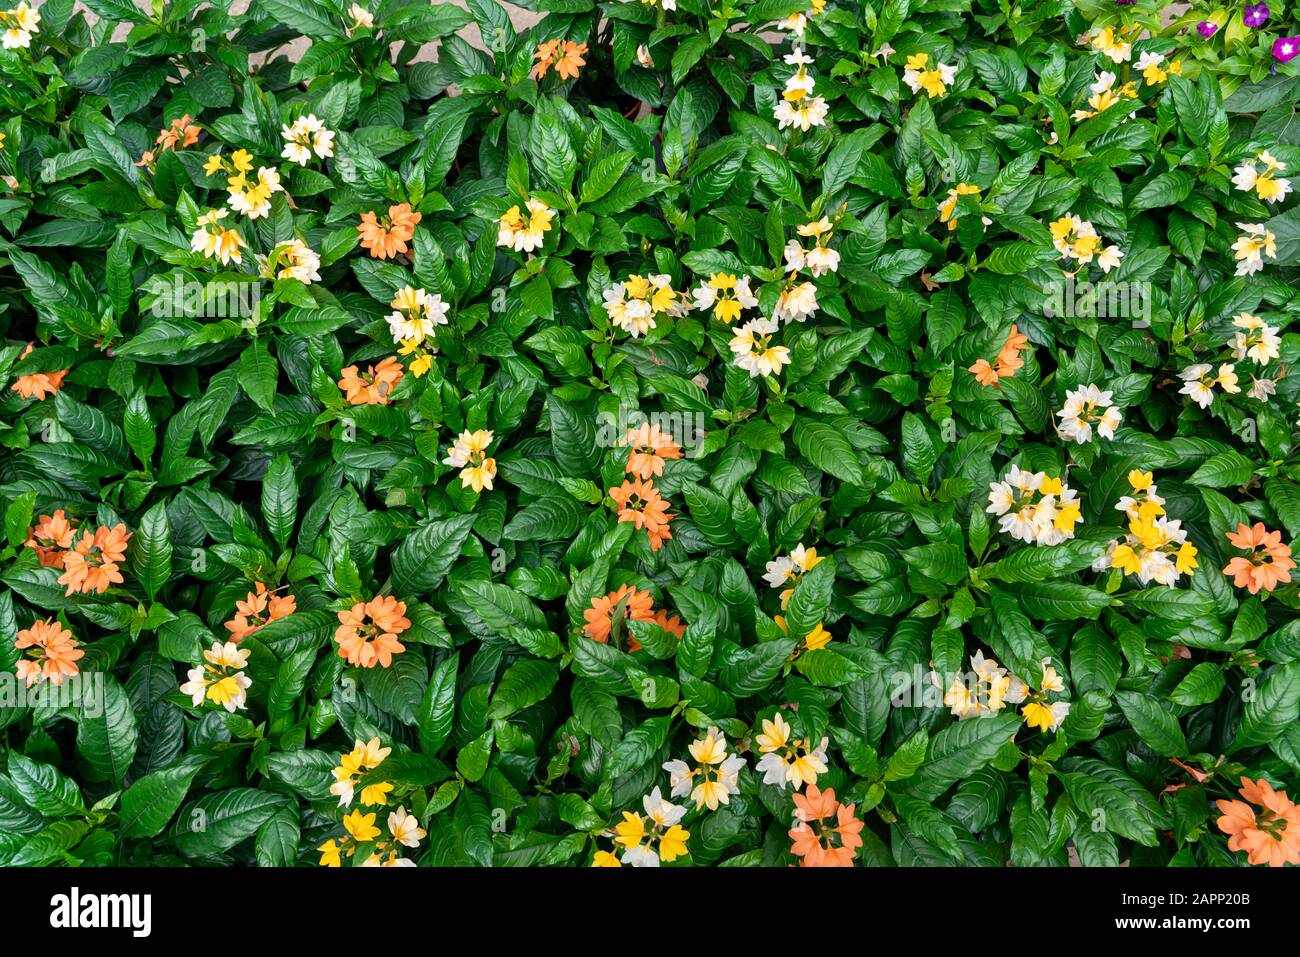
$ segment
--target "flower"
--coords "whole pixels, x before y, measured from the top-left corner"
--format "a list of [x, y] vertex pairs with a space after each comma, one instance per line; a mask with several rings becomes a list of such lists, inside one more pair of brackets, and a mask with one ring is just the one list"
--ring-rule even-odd
[[1275, 235], [1262, 224], [1251, 224], [1237, 222], [1237, 226], [1244, 231], [1232, 247], [1238, 263], [1235, 274], [1241, 276], [1253, 274], [1263, 268], [1263, 255], [1277, 259]]
[[1143, 53], [1135, 65], [1135, 69], [1140, 71], [1147, 85], [1157, 85], [1167, 82], [1169, 74], [1181, 75], [1181, 61], [1177, 60], [1171, 61], [1165, 69], [1161, 66], [1166, 62], [1165, 54], [1149, 51]]
[[1113, 72], [1103, 71], [1097, 74], [1095, 81], [1089, 88], [1090, 95], [1087, 102], [1090, 109], [1079, 108], [1071, 115], [1075, 121], [1091, 118], [1120, 103], [1125, 99], [1136, 100], [1138, 95], [1135, 81], [1129, 81], [1117, 89], [1114, 85], [1117, 78]]
[[59, 584], [65, 585], [68, 596], [78, 592], [103, 594], [111, 584], [121, 584], [124, 580], [119, 571], [119, 563], [123, 561], [131, 535], [121, 523], [111, 529], [101, 525], [93, 533], [88, 529], [82, 529], [81, 536], [72, 550], [64, 553], [64, 572], [58, 579]]
[[658, 551], [664, 541], [671, 539], [670, 523], [675, 516], [667, 511], [671, 503], [664, 499], [650, 481], [637, 479], [624, 480], [620, 486], [608, 489], [608, 494], [613, 500], [617, 509], [619, 522], [631, 522], [637, 530], [645, 529], [653, 551]]
[[1101, 571], [1111, 567], [1119, 568], [1123, 574], [1135, 574], [1143, 585], [1153, 581], [1171, 588], [1177, 586], [1181, 574], [1190, 574], [1199, 566], [1196, 547], [1187, 540], [1187, 532], [1181, 528], [1181, 522], [1163, 516], [1163, 508], [1150, 499], [1130, 518], [1128, 534], [1123, 542], [1111, 542], [1107, 551], [1092, 564], [1093, 571]]
[[1203, 409], [1209, 407], [1214, 397], [1213, 387], [1217, 385], [1226, 393], [1233, 394], [1239, 393], [1238, 378], [1231, 363], [1220, 364], [1217, 375], [1210, 364], [1195, 364], [1186, 368], [1179, 374], [1184, 383], [1178, 393], [1187, 395]]
[[1140, 517], [1149, 520], [1166, 513], [1164, 509], [1165, 500], [1157, 494], [1157, 487], [1154, 483], [1152, 473], [1134, 469], [1127, 474], [1127, 479], [1133, 492], [1131, 496], [1127, 495], [1120, 498], [1115, 508], [1124, 512], [1131, 521]]
[[299, 239], [295, 238], [278, 243], [273, 249], [268, 261], [276, 263], [279, 267], [274, 277], [281, 279], [294, 279], [305, 284], [321, 280], [319, 272], [320, 262], [319, 255]]
[[1218, 24], [1211, 21], [1202, 21], [1197, 24], [1197, 29], [1201, 36], [1207, 39], [1213, 37], [1219, 28]]
[[797, 272], [807, 267], [814, 277], [819, 277], [828, 272], [834, 272], [838, 270], [839, 253], [828, 246], [833, 231], [831, 223], [825, 216], [816, 221], [797, 227], [797, 232], [801, 236], [814, 238], [814, 246], [806, 251], [799, 242], [792, 240], [786, 246], [783, 251], [787, 272]]
[[[1257, 158], [1244, 162], [1235, 168], [1233, 182], [1238, 190], [1247, 192], [1254, 191], [1260, 200], [1270, 203], [1281, 202], [1293, 190], [1288, 179], [1275, 177], [1275, 173], [1287, 170], [1286, 164], [1278, 160], [1266, 150], [1258, 154]], [[1264, 167], [1262, 173], [1257, 167], [1257, 163], [1262, 163]]]
[[1042, 472], [1028, 473], [1013, 465], [1002, 481], [991, 483], [986, 512], [999, 516], [999, 530], [1019, 540], [1041, 546], [1057, 544], [1074, 536], [1074, 526], [1081, 521], [1080, 504], [1075, 493], [1061, 479], [1047, 476]]
[[1252, 5], [1247, 3], [1243, 11], [1243, 22], [1246, 27], [1253, 28], [1257, 28], [1262, 26], [1267, 23], [1270, 17], [1270, 12], [1266, 3], [1260, 3]]
[[[946, 224], [950, 231], [956, 230], [958, 223], [955, 213], [961, 196], [970, 195], [979, 198], [981, 194], [980, 187], [962, 182], [948, 190], [946, 199], [938, 204], [939, 221]], [[992, 220], [987, 217], [980, 217], [984, 225], [991, 225]]]
[[760, 317], [749, 321], [736, 329], [729, 343], [736, 366], [748, 372], [751, 377], [761, 376], [766, 377], [780, 373], [781, 369], [790, 362], [789, 348], [771, 344], [771, 338], [779, 330], [779, 323], [774, 319]]
[[[330, 793], [339, 797], [339, 807], [350, 806], [354, 798], [355, 785], [362, 774], [377, 768], [391, 752], [391, 748], [382, 747], [378, 736], [366, 742], [356, 739], [352, 751], [341, 756], [339, 765], [330, 772], [335, 779], [330, 788]], [[372, 785], [362, 791], [362, 802], [368, 804], [386, 804], [384, 796], [391, 788], [391, 784], [377, 795], [371, 790], [376, 785]], [[371, 792], [370, 797], [379, 796], [379, 801], [367, 800], [367, 791]]]
[[801, 541], [788, 556], [780, 556], [766, 563], [764, 578], [770, 587], [783, 589], [780, 596], [782, 610], [786, 608], [794, 587], [802, 576], [824, 560], [825, 556], [818, 556], [816, 548], [806, 548]]
[[728, 755], [725, 736], [715, 727], [709, 726], [705, 735], [690, 744], [687, 749], [698, 765], [693, 768], [684, 761], [676, 759], [663, 763], [663, 769], [669, 773], [673, 797], [690, 796], [696, 803], [697, 810], [705, 806], [715, 812], [719, 805], [729, 803], [730, 795], [738, 793], [738, 773], [745, 765], [744, 759], [736, 755]]
[[245, 214], [250, 219], [257, 219], [269, 215], [272, 195], [283, 190], [278, 170], [268, 167], [260, 167], [257, 173], [256, 182], [251, 185], [245, 173], [238, 173], [228, 180], [229, 205], [238, 212]]
[[41, 515], [36, 525], [29, 529], [28, 538], [24, 544], [36, 551], [39, 564], [43, 567], [52, 567], [60, 569], [64, 567], [66, 550], [72, 547], [75, 536], [75, 527], [67, 518], [63, 509], [57, 509], [52, 516]]
[[758, 306], [758, 299], [751, 293], [748, 276], [738, 278], [734, 275], [722, 273], [714, 273], [694, 291], [694, 305], [697, 310], [713, 310], [714, 318], [728, 324], [740, 318], [743, 309], [752, 308]]
[[335, 133], [327, 128], [324, 123], [312, 113], [298, 118], [290, 125], [282, 125], [281, 136], [287, 142], [280, 155], [285, 159], [303, 166], [309, 162], [313, 154], [322, 159], [334, 156], [333, 143]]
[[250, 591], [244, 601], [236, 601], [236, 614], [231, 620], [225, 623], [225, 628], [231, 632], [231, 641], [238, 643], [271, 622], [288, 616], [296, 611], [296, 599], [291, 595], [280, 596], [269, 590], [263, 582], [256, 582], [254, 591]]
[[365, 814], [359, 809], [355, 809], [343, 817], [343, 823], [348, 834], [356, 843], [365, 843], [371, 841], [382, 833], [380, 829], [375, 826], [376, 813]]
[[[599, 643], [608, 643], [612, 634], [622, 638], [624, 631], [622, 624], [625, 620], [642, 621], [653, 621], [652, 596], [647, 592], [641, 591], [631, 585], [626, 584], [613, 592], [593, 598], [591, 607], [583, 611], [584, 620], [583, 635]], [[636, 650], [632, 645], [640, 646], [629, 634], [627, 639], [630, 650]]]
[[374, 668], [377, 664], [385, 668], [391, 666], [393, 655], [405, 651], [405, 646], [396, 638], [411, 626], [410, 620], [405, 617], [406, 604], [390, 596], [378, 596], [367, 602], [358, 600], [350, 609], [336, 613], [340, 624], [333, 637], [339, 646], [338, 654], [350, 664], [366, 668]]
[[797, 66], [796, 71], [787, 81], [781, 99], [774, 108], [774, 117], [778, 122], [778, 129], [785, 129], [792, 126], [806, 132], [813, 127], [824, 126], [829, 107], [824, 97], [812, 95], [815, 83], [806, 66], [813, 61], [804, 55], [801, 49], [795, 48], [792, 53], [785, 56], [785, 64]]
[[663, 475], [666, 460], [680, 460], [683, 456], [682, 450], [672, 437], [662, 432], [657, 424], [647, 422], [629, 430], [618, 442], [619, 447], [631, 447], [625, 467], [626, 472], [644, 481]]
[[154, 144], [161, 149], [174, 151], [194, 145], [197, 141], [201, 131], [199, 127], [193, 123], [193, 118], [188, 114], [184, 114], [181, 118], [172, 120], [168, 128], [161, 130]]
[[357, 365], [351, 365], [342, 369], [342, 377], [337, 383], [350, 405], [386, 405], [390, 403], [389, 395], [402, 379], [404, 375], [401, 364], [395, 357], [389, 356], [380, 361], [377, 365], [368, 367], [366, 373], [360, 373]]
[[529, 198], [524, 205], [529, 215], [525, 218], [518, 205], [510, 207], [500, 218], [497, 245], [519, 252], [530, 252], [541, 247], [545, 239], [544, 234], [551, 230], [551, 221], [557, 212], [538, 200]]
[[496, 473], [495, 458], [487, 457], [486, 450], [493, 440], [493, 430], [480, 430], [474, 431], [464, 430], [448, 450], [448, 455], [443, 464], [459, 468], [462, 487], [472, 487], [475, 492], [481, 492], [485, 489], [491, 490]]
[[787, 278], [785, 285], [778, 294], [778, 300], [772, 311], [772, 321], [794, 321], [801, 322], [816, 314], [818, 307], [815, 285], [811, 282], [798, 282], [794, 273]]
[[424, 289], [416, 289], [408, 285], [397, 291], [389, 306], [394, 310], [386, 319], [395, 344], [413, 339], [417, 344], [433, 336], [437, 326], [450, 323], [447, 317], [450, 307], [439, 294], [428, 295]]
[[17, 376], [10, 390], [19, 395], [22, 399], [30, 399], [34, 398], [39, 401], [58, 392], [62, 385], [64, 378], [70, 370], [65, 370], [54, 372], [32, 373]]
[[[1300, 810], [1288, 797], [1286, 791], [1277, 791], [1264, 779], [1253, 781], [1243, 775], [1238, 793], [1250, 803], [1234, 800], [1219, 800], [1215, 802], [1222, 816], [1215, 822], [1220, 830], [1229, 835], [1228, 846], [1231, 851], [1246, 851], [1249, 864], [1281, 867], [1287, 864], [1300, 865]], [[1260, 809], [1251, 808], [1252, 803]]]
[[929, 65], [929, 55], [923, 52], [910, 55], [906, 61], [903, 79], [914, 94], [924, 89], [929, 98], [933, 98], [944, 94], [953, 82], [957, 71], [957, 67], [940, 63], [936, 63], [932, 69]]
[[1232, 577], [1235, 587], [1246, 587], [1253, 596], [1261, 590], [1272, 591], [1278, 584], [1291, 582], [1290, 570], [1295, 568], [1290, 546], [1281, 542], [1281, 531], [1268, 531], [1262, 522], [1251, 526], [1240, 523], [1235, 530], [1226, 533], [1229, 542], [1236, 548], [1248, 551], [1249, 555], [1233, 557], [1224, 569], [1224, 574]]
[[1067, 392], [1064, 407], [1055, 415], [1062, 420], [1058, 428], [1058, 435], [1065, 439], [1070, 439], [1080, 444], [1091, 441], [1094, 422], [1098, 434], [1109, 439], [1115, 439], [1115, 430], [1122, 422], [1122, 415], [1111, 402], [1112, 392], [1101, 390], [1092, 383]]
[[352, 30], [364, 27], [368, 28], [372, 27], [374, 22], [373, 15], [365, 8], [354, 2], [350, 7], [347, 15], [353, 18]]
[[778, 710], [772, 720], [762, 719], [763, 731], [754, 738], [762, 757], [756, 764], [756, 770], [764, 773], [763, 782], [785, 788], [787, 781], [796, 791], [805, 784], [815, 785], [818, 775], [827, 773], [826, 750], [830, 739], [824, 736], [815, 748], [808, 739], [791, 740], [792, 729]]
[[76, 662], [84, 656], [84, 652], [70, 631], [54, 618], [35, 620], [29, 628], [17, 631], [14, 647], [25, 655], [16, 662], [16, 677], [30, 687], [46, 679], [56, 686], [61, 685], [64, 677], [76, 675], [79, 670]]
[[1096, 257], [1099, 265], [1105, 273], [1116, 267], [1124, 254], [1117, 246], [1103, 247], [1102, 240], [1091, 223], [1083, 220], [1076, 215], [1068, 214], [1048, 225], [1056, 249], [1065, 259], [1073, 259], [1086, 265]]
[[1284, 64], [1295, 58], [1300, 52], [1300, 35], [1290, 37], [1279, 37], [1275, 39], [1272, 48], [1272, 53], [1277, 63]]
[[415, 226], [421, 221], [421, 213], [413, 211], [408, 203], [388, 206], [387, 215], [379, 220], [374, 210], [361, 214], [361, 223], [356, 227], [361, 236], [360, 243], [363, 248], [369, 251], [372, 258], [386, 259], [393, 258], [408, 251], [407, 243], [413, 238]]
[[649, 49], [644, 43], [637, 47], [636, 54], [636, 58], [639, 65], [646, 69], [653, 69], [655, 65], [654, 61]]
[[682, 315], [689, 311], [690, 305], [671, 288], [671, 277], [665, 274], [644, 276], [633, 274], [624, 282], [616, 283], [603, 293], [604, 307], [612, 322], [636, 339], [656, 327], [655, 315]]
[[1001, 378], [1011, 377], [1025, 364], [1019, 354], [1029, 349], [1027, 336], [1019, 332], [1017, 325], [1013, 324], [1009, 334], [999, 351], [994, 364], [983, 358], [977, 360], [968, 370], [975, 375], [977, 381], [984, 386], [992, 385], [1000, 389], [998, 383]]
[[583, 57], [588, 51], [587, 44], [557, 39], [553, 39], [538, 44], [534, 57], [538, 62], [529, 74], [535, 79], [541, 80], [553, 65], [562, 80], [577, 79], [581, 67], [585, 65]]
[[1131, 57], [1132, 45], [1121, 37], [1125, 31], [1122, 27], [1117, 31], [1116, 27], [1108, 26], [1098, 30], [1090, 35], [1088, 42], [1091, 47], [1109, 58], [1116, 64], [1127, 62]]
[[[955, 674], [942, 699], [954, 716], [962, 720], [995, 714], [1006, 706], [1008, 695], [1016, 679], [994, 659], [985, 657], [978, 649], [970, 659], [971, 671], [965, 674]], [[932, 681], [939, 682], [938, 675], [932, 673]]]
[[216, 642], [202, 655], [206, 663], [187, 671], [188, 681], [179, 686], [180, 692], [191, 696], [192, 704], [197, 707], [206, 699], [232, 712], [246, 707], [246, 692], [253, 682], [243, 672], [250, 654], [248, 650], [240, 650], [234, 642]]
[[613, 830], [615, 849], [622, 848], [622, 859], [612, 852], [596, 851], [591, 866], [614, 867], [626, 865], [636, 867], [658, 867], [661, 861], [670, 863], [687, 853], [687, 844], [690, 834], [679, 823], [686, 812], [685, 808], [662, 798], [660, 788], [656, 787], [641, 800], [645, 816], [629, 811], [622, 812], [622, 819]]
[[196, 220], [197, 228], [191, 239], [191, 249], [209, 258], [219, 259], [223, 265], [227, 265], [232, 261], [238, 264], [242, 262], [240, 250], [247, 245], [238, 232], [220, 225], [220, 221], [228, 215], [228, 211], [224, 209], [211, 209]]
[[4, 29], [3, 37], [0, 42], [5, 50], [30, 47], [31, 35], [37, 31], [41, 16], [37, 9], [29, 6], [26, 2], [20, 2], [17, 7], [0, 12], [0, 24]]
[[1261, 366], [1266, 366], [1270, 360], [1279, 358], [1281, 341], [1278, 335], [1278, 329], [1268, 325], [1261, 319], [1245, 312], [1233, 317], [1234, 326], [1245, 331], [1236, 333], [1228, 344], [1232, 350], [1235, 361], [1242, 361], [1248, 357]]
[[810, 0], [812, 6], [805, 12], [797, 12], [792, 14], [780, 21], [776, 25], [778, 29], [792, 32], [802, 40], [809, 19], [813, 16], [822, 13], [825, 8], [826, 0]]
[[794, 793], [795, 815], [799, 822], [787, 832], [792, 841], [791, 853], [800, 858], [801, 867], [850, 867], [862, 842], [860, 835], [864, 822], [855, 815], [855, 804], [842, 805], [836, 800], [833, 788], [820, 791], [814, 784], [810, 784], [804, 794]]
[[387, 822], [389, 831], [394, 840], [407, 847], [414, 848], [418, 846], [420, 841], [427, 836], [427, 831], [419, 826], [419, 822], [416, 817], [408, 813], [404, 807], [400, 806], [388, 815]]

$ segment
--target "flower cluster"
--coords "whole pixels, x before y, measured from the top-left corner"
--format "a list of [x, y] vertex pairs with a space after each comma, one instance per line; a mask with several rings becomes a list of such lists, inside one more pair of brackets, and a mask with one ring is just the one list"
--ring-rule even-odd
[[685, 315], [691, 307], [689, 302], [671, 288], [672, 277], [663, 273], [645, 276], [633, 274], [625, 281], [616, 283], [603, 293], [604, 307], [611, 321], [635, 339], [656, 328], [656, 315], [676, 316]]
[[797, 68], [787, 81], [781, 99], [774, 108], [774, 117], [777, 121], [779, 130], [793, 127], [805, 132], [814, 127], [825, 126], [829, 107], [824, 97], [813, 95], [815, 80], [806, 68], [813, 60], [797, 47], [789, 54], [785, 55], [784, 63]]
[[929, 54], [920, 52], [909, 56], [905, 64], [903, 80], [915, 94], [924, 90], [930, 99], [943, 95], [955, 80], [958, 67], [936, 62], [931, 67]]
[[1001, 481], [991, 483], [986, 512], [999, 517], [999, 530], [1021, 541], [1041, 546], [1054, 545], [1074, 537], [1074, 528], [1082, 519], [1079, 500], [1076, 493], [1059, 478], [1040, 472], [1029, 473], [1014, 465]]
[[992, 364], [982, 357], [968, 368], [981, 386], [993, 385], [997, 389], [999, 380], [1013, 376], [1024, 364], [1021, 354], [1029, 349], [1028, 339], [1026, 335], [1020, 332], [1017, 325], [1013, 324], [1009, 333]]
[[476, 493], [492, 489], [497, 470], [495, 459], [486, 455], [495, 435], [492, 430], [464, 430], [449, 447], [447, 457], [443, 460], [444, 464], [460, 469], [459, 476], [463, 488], [472, 488]]
[[188, 680], [179, 687], [180, 692], [190, 696], [194, 707], [202, 705], [205, 699], [232, 713], [247, 706], [247, 690], [253, 682], [244, 672], [250, 653], [247, 649], [241, 649], [233, 642], [215, 642], [203, 654], [204, 663], [187, 671]]
[[1297, 566], [1291, 555], [1291, 547], [1282, 542], [1280, 531], [1269, 531], [1264, 524], [1256, 522], [1252, 527], [1240, 523], [1235, 530], [1226, 533], [1228, 541], [1234, 548], [1246, 551], [1246, 555], [1234, 556], [1224, 569], [1224, 574], [1232, 577], [1235, 586], [1247, 588], [1253, 596], [1262, 590], [1271, 591], [1281, 583], [1291, 582], [1290, 571]]
[[55, 686], [61, 685], [64, 677], [78, 674], [79, 668], [76, 662], [86, 654], [71, 632], [60, 622], [52, 618], [35, 620], [30, 627], [17, 632], [14, 647], [22, 654], [15, 666], [17, 678], [29, 688], [47, 679]]
[[340, 625], [335, 632], [334, 639], [338, 646], [338, 655], [352, 665], [364, 668], [389, 667], [395, 655], [406, 650], [397, 637], [411, 627], [411, 621], [405, 617], [406, 604], [389, 596], [379, 596], [367, 601], [358, 601], [347, 609], [336, 612]]
[[532, 252], [542, 247], [545, 241], [545, 234], [551, 230], [556, 211], [537, 199], [527, 198], [522, 211], [519, 205], [513, 205], [499, 218], [497, 245], [518, 252]]
[[111, 528], [100, 526], [92, 532], [89, 528], [81, 528], [79, 537], [71, 549], [63, 553], [63, 572], [58, 579], [59, 584], [65, 585], [67, 596], [78, 592], [104, 594], [112, 584], [122, 584], [124, 580], [119, 569], [120, 563], [124, 561], [127, 548], [132, 535], [121, 523]]
[[248, 593], [244, 600], [236, 602], [236, 615], [225, 623], [225, 627], [230, 633], [230, 640], [237, 644], [269, 623], [289, 616], [297, 610], [295, 597], [291, 595], [280, 595], [269, 589], [263, 582], [256, 582], [254, 590]]

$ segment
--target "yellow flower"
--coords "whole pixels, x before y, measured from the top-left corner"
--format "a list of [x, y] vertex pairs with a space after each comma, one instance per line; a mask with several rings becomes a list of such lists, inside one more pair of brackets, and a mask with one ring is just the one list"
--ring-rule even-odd
[[1052, 709], [1047, 705], [1037, 702], [1030, 702], [1024, 706], [1021, 712], [1025, 719], [1025, 723], [1032, 728], [1037, 728], [1045, 732], [1051, 730], [1056, 722]]
[[322, 854], [318, 865], [329, 867], [341, 867], [341, 862], [340, 855], [342, 850], [332, 838], [325, 843], [319, 846], [318, 849]]
[[1134, 491], [1144, 491], [1151, 487], [1153, 483], [1153, 473], [1134, 469], [1130, 471], [1127, 476], [1129, 484]]
[[645, 837], [645, 828], [643, 819], [637, 813], [623, 811], [623, 819], [615, 828], [617, 835], [615, 842], [624, 847], [630, 849], [638, 846]]
[[375, 826], [376, 813], [363, 814], [359, 808], [344, 816], [343, 821], [344, 827], [356, 842], [361, 843], [369, 842], [381, 834], [381, 829]]
[[818, 624], [804, 639], [804, 645], [807, 650], [811, 651], [823, 649], [832, 641], [832, 635], [825, 629], [821, 623]]
[[960, 196], [969, 195], [980, 196], [981, 192], [979, 187], [962, 182], [957, 184], [955, 188], [949, 190], [946, 199], [938, 205], [939, 216], [940, 222], [947, 224], [950, 231], [957, 229], [957, 221], [955, 213]]
[[387, 805], [387, 794], [393, 790], [393, 785], [387, 781], [369, 785], [363, 788], [361, 794], [361, 803], [367, 805]]
[[599, 850], [594, 855], [591, 866], [594, 867], [621, 867], [622, 865], [618, 857], [610, 851]]
[[764, 719], [762, 722], [763, 732], [755, 736], [755, 742], [758, 746], [760, 752], [765, 754], [779, 750], [787, 745], [791, 732], [791, 728], [778, 711], [773, 720]]
[[661, 860], [670, 863], [679, 857], [687, 853], [687, 844], [690, 834], [679, 825], [674, 825], [664, 832], [660, 838], [658, 850]]
[[1196, 559], [1197, 551], [1194, 545], [1189, 542], [1184, 542], [1180, 547], [1175, 557], [1175, 564], [1176, 568], [1180, 573], [1189, 574], [1198, 567], [1198, 563]]

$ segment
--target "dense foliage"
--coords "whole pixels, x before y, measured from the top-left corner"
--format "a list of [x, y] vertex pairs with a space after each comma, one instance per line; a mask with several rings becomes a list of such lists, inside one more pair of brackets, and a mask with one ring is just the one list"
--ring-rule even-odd
[[1157, 3], [1059, 0], [535, 0], [543, 18], [523, 33], [497, 2], [258, 0], [237, 16], [220, 3], [112, 0], [49, 0], [0, 12], [0, 378], [0, 582], [0, 864], [1052, 865], [1300, 863], [1300, 652], [1290, 542], [1300, 531], [1300, 459], [1296, 454], [1300, 209], [1287, 176], [1300, 170], [1300, 33], [1291, 4], [1198, 4], [1170, 19]]

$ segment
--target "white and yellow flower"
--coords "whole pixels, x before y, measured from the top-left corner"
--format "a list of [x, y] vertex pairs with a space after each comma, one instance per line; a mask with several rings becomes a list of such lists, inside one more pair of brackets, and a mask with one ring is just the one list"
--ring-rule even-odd
[[541, 247], [545, 240], [545, 234], [551, 230], [553, 217], [557, 214], [556, 210], [538, 200], [530, 198], [526, 202], [522, 211], [518, 205], [513, 206], [500, 217], [497, 245], [518, 252], [531, 252]]
[[449, 449], [444, 464], [459, 468], [462, 487], [472, 487], [475, 492], [492, 489], [496, 471], [495, 459], [486, 455], [487, 449], [493, 440], [494, 433], [490, 430], [464, 430]]
[[811, 128], [825, 125], [829, 105], [824, 97], [812, 95], [816, 83], [806, 67], [814, 61], [803, 53], [801, 49], [795, 48], [791, 54], [784, 56], [785, 64], [796, 66], [796, 71], [787, 81], [781, 99], [774, 108], [774, 117], [777, 121], [779, 129], [794, 127], [806, 132]]
[[791, 361], [788, 347], [772, 344], [771, 339], [780, 327], [776, 320], [761, 317], [749, 321], [737, 328], [729, 344], [734, 357], [735, 365], [748, 372], [751, 377], [776, 375]]
[[247, 690], [253, 682], [244, 673], [250, 652], [246, 649], [242, 650], [233, 642], [214, 642], [210, 649], [202, 653], [206, 663], [187, 671], [188, 680], [178, 688], [184, 694], [190, 695], [193, 706], [199, 706], [206, 699], [232, 713], [246, 707]]
[[1076, 493], [1059, 478], [1040, 472], [1030, 473], [1013, 465], [1002, 481], [991, 482], [986, 512], [999, 517], [999, 530], [1018, 540], [1042, 546], [1054, 545], [1074, 537], [1074, 528], [1081, 520], [1081, 506]]
[[6, 50], [30, 47], [32, 34], [36, 33], [42, 17], [37, 9], [21, 1], [16, 7], [0, 12], [0, 25], [4, 30], [0, 43]]
[[710, 274], [708, 281], [700, 284], [693, 293], [694, 305], [697, 310], [712, 310], [715, 318], [729, 324], [740, 318], [743, 310], [757, 307], [758, 299], [752, 294], [748, 277], [738, 277], [732, 274], [722, 273]]
[[275, 278], [284, 279], [295, 279], [305, 284], [320, 281], [321, 277], [319, 273], [320, 261], [319, 255], [299, 239], [295, 238], [276, 244], [268, 261], [275, 263], [278, 268], [275, 273]]
[[943, 95], [954, 81], [957, 71], [957, 66], [938, 63], [931, 66], [928, 53], [920, 52], [909, 56], [905, 63], [903, 79], [914, 94], [924, 89], [929, 98], [934, 98]]
[[1264, 267], [1263, 256], [1277, 259], [1276, 236], [1262, 224], [1239, 223], [1235, 224], [1244, 232], [1232, 246], [1237, 263], [1236, 276], [1251, 275]]
[[[1265, 150], [1254, 160], [1247, 161], [1236, 167], [1234, 171], [1233, 183], [1238, 190], [1247, 192], [1254, 191], [1260, 200], [1270, 203], [1280, 203], [1292, 190], [1289, 179], [1278, 177], [1276, 173], [1285, 171], [1287, 166]], [[1257, 163], [1261, 163], [1265, 166], [1262, 171], [1258, 169]]]
[[681, 759], [664, 762], [663, 769], [670, 774], [671, 796], [682, 797], [689, 794], [696, 803], [697, 810], [705, 806], [715, 812], [720, 804], [728, 804], [731, 795], [739, 792], [738, 779], [739, 771], [746, 766], [744, 758], [728, 754], [725, 736], [715, 727], [710, 727], [704, 736], [691, 743], [687, 748], [697, 765], [693, 768]]
[[1261, 366], [1267, 366], [1269, 361], [1279, 357], [1281, 341], [1277, 329], [1266, 324], [1262, 319], [1247, 313], [1241, 313], [1233, 318], [1233, 325], [1240, 329], [1229, 343], [1235, 360], [1242, 361], [1248, 357]]
[[1102, 390], [1092, 383], [1073, 390], [1067, 390], [1064, 406], [1056, 415], [1062, 420], [1058, 428], [1058, 436], [1082, 444], [1091, 440], [1094, 428], [1098, 434], [1107, 439], [1115, 439], [1115, 429], [1122, 423], [1122, 415], [1112, 402], [1112, 392]]
[[229, 205], [236, 211], [245, 214], [250, 220], [267, 216], [271, 208], [271, 197], [283, 189], [278, 171], [270, 167], [260, 167], [257, 172], [256, 182], [250, 183], [245, 173], [239, 173], [228, 180]]
[[1166, 63], [1166, 58], [1164, 54], [1149, 51], [1143, 53], [1139, 58], [1134, 68], [1141, 73], [1146, 84], [1154, 86], [1165, 83], [1170, 75], [1181, 75], [1181, 61], [1176, 60]]
[[1216, 373], [1212, 364], [1198, 363], [1184, 369], [1180, 374], [1183, 384], [1178, 393], [1187, 395], [1203, 409], [1208, 407], [1212, 404], [1215, 394], [1214, 390], [1216, 386], [1226, 393], [1231, 394], [1239, 393], [1238, 378], [1233, 363], [1222, 363]]
[[1095, 258], [1105, 274], [1118, 266], [1124, 254], [1116, 245], [1106, 246], [1092, 224], [1073, 214], [1069, 213], [1048, 225], [1055, 247], [1063, 258], [1074, 260], [1085, 265], [1091, 263]]
[[333, 146], [334, 132], [327, 129], [324, 123], [313, 114], [297, 118], [292, 125], [283, 125], [281, 135], [286, 142], [281, 155], [285, 159], [303, 166], [309, 162], [313, 154], [321, 159], [333, 156]]
[[665, 273], [645, 276], [633, 274], [626, 281], [617, 283], [603, 293], [605, 310], [612, 322], [635, 338], [646, 334], [656, 327], [655, 315], [663, 314], [677, 316], [686, 314], [691, 308], [690, 303], [671, 288], [671, 277]]
[[242, 262], [240, 250], [247, 245], [236, 230], [223, 227], [220, 221], [228, 215], [228, 211], [224, 209], [213, 209], [200, 216], [196, 222], [197, 228], [192, 237], [191, 244], [192, 250], [209, 258], [218, 259], [226, 266], [232, 261], [238, 264]]
[[772, 720], [764, 719], [762, 723], [763, 731], [755, 736], [755, 741], [762, 756], [754, 768], [764, 774], [763, 783], [775, 785], [783, 789], [788, 782], [797, 791], [805, 784], [815, 784], [819, 775], [827, 772], [826, 755], [829, 739], [824, 736], [816, 747], [807, 739], [792, 740], [792, 728], [778, 711]]
[[1124, 100], [1138, 100], [1136, 81], [1130, 81], [1117, 88], [1115, 85], [1117, 78], [1113, 72], [1103, 71], [1097, 75], [1095, 82], [1089, 88], [1090, 95], [1087, 101], [1089, 109], [1079, 108], [1072, 114], [1072, 118], [1077, 121], [1093, 117], [1119, 104]]

